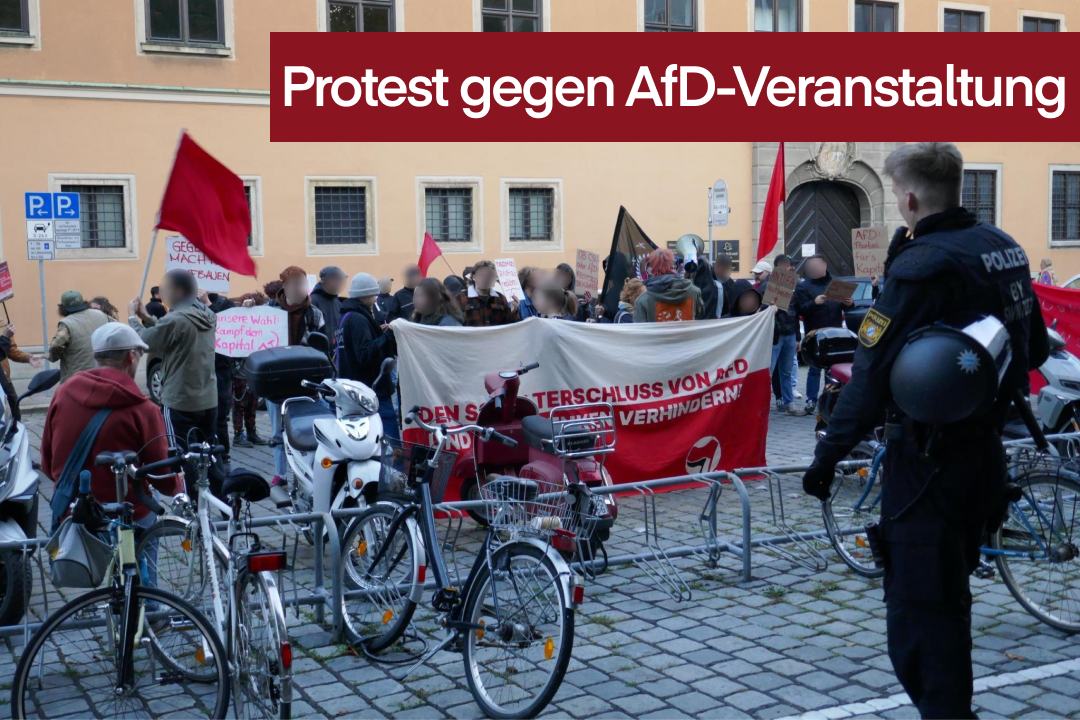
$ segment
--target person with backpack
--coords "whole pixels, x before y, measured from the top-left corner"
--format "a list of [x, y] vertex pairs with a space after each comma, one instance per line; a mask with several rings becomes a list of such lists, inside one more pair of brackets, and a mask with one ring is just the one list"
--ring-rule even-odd
[[693, 281], [676, 273], [673, 251], [665, 248], [655, 249], [649, 256], [646, 263], [649, 277], [645, 282], [646, 290], [635, 302], [634, 322], [652, 322], [691, 321], [704, 318], [704, 307], [699, 288], [694, 285]]
[[[373, 389], [379, 398], [379, 414], [383, 423], [383, 434], [393, 440], [401, 439], [397, 413], [393, 403], [393, 382], [384, 382], [391, 374], [391, 369], [383, 367], [397, 354], [396, 341], [392, 328], [385, 331], [376, 319], [373, 311], [380, 288], [374, 277], [366, 273], [357, 273], [351, 280], [348, 293], [350, 297], [342, 304], [342, 316], [337, 335], [336, 356], [339, 377], [358, 381]], [[410, 308], [414, 300], [410, 294]], [[378, 383], [381, 374], [384, 381]]]
[[633, 323], [635, 304], [638, 298], [646, 292], [646, 287], [644, 282], [636, 278], [628, 278], [624, 284], [620, 297], [619, 308], [614, 317], [613, 324]]

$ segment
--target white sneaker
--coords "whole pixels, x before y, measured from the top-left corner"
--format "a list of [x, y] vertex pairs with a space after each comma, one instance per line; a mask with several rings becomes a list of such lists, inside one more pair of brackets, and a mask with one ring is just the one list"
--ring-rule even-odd
[[789, 415], [800, 417], [808, 415], [806, 411], [797, 407], [794, 402], [786, 407], [785, 412]]
[[803, 399], [804, 395], [800, 392], [796, 390], [794, 394], [794, 398], [797, 399]]

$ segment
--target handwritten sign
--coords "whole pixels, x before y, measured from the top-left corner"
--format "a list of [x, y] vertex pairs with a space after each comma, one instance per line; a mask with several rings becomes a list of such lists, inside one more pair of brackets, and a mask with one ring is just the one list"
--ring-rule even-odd
[[827, 301], [842, 301], [853, 297], [854, 293], [859, 284], [855, 282], [832, 279], [824, 292]]
[[600, 255], [586, 250], [578, 249], [576, 261], [576, 285], [575, 292], [582, 295], [597, 296], [599, 291]]
[[0, 302], [13, 298], [14, 294], [13, 288], [13, 284], [9, 268], [7, 262], [0, 262]]
[[768, 305], [774, 305], [780, 310], [785, 311], [789, 309], [793, 294], [799, 281], [799, 277], [795, 272], [788, 270], [776, 270], [770, 275], [762, 303]]
[[197, 247], [185, 238], [178, 236], [166, 238], [166, 271], [181, 269], [188, 271], [196, 280], [200, 289], [215, 293], [228, 293], [230, 286], [231, 273], [224, 268], [211, 262]]
[[856, 228], [852, 230], [852, 244], [855, 272], [856, 277], [866, 277], [881, 276], [884, 270], [884, 266], [887, 256], [890, 239], [887, 233], [887, 228]]
[[249, 308], [234, 308], [217, 314], [215, 350], [218, 354], [236, 358], [246, 357], [259, 350], [288, 345], [288, 326], [287, 313], [283, 309], [264, 306], [256, 306]]
[[504, 294], [519, 302], [524, 298], [524, 293], [519, 281], [515, 260], [511, 258], [497, 259], [494, 262], [496, 268], [498, 280], [503, 289]]

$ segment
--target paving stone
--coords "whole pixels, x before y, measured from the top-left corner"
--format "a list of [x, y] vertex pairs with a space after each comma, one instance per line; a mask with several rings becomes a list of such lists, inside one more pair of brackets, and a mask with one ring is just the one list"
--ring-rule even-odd
[[736, 693], [727, 697], [725, 702], [735, 707], [745, 711], [751, 711], [755, 709], [774, 704], [775, 700], [760, 692], [751, 690], [743, 692]]

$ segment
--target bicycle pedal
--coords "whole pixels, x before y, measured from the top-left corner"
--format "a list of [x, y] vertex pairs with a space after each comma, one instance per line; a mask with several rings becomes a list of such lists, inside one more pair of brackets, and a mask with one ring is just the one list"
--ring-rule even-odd
[[973, 574], [979, 579], [986, 580], [994, 579], [995, 573], [995, 569], [991, 566], [981, 566], [976, 568]]
[[180, 684], [184, 683], [186, 679], [183, 674], [174, 672], [162, 672], [157, 677], [157, 682], [159, 685], [174, 684]]

